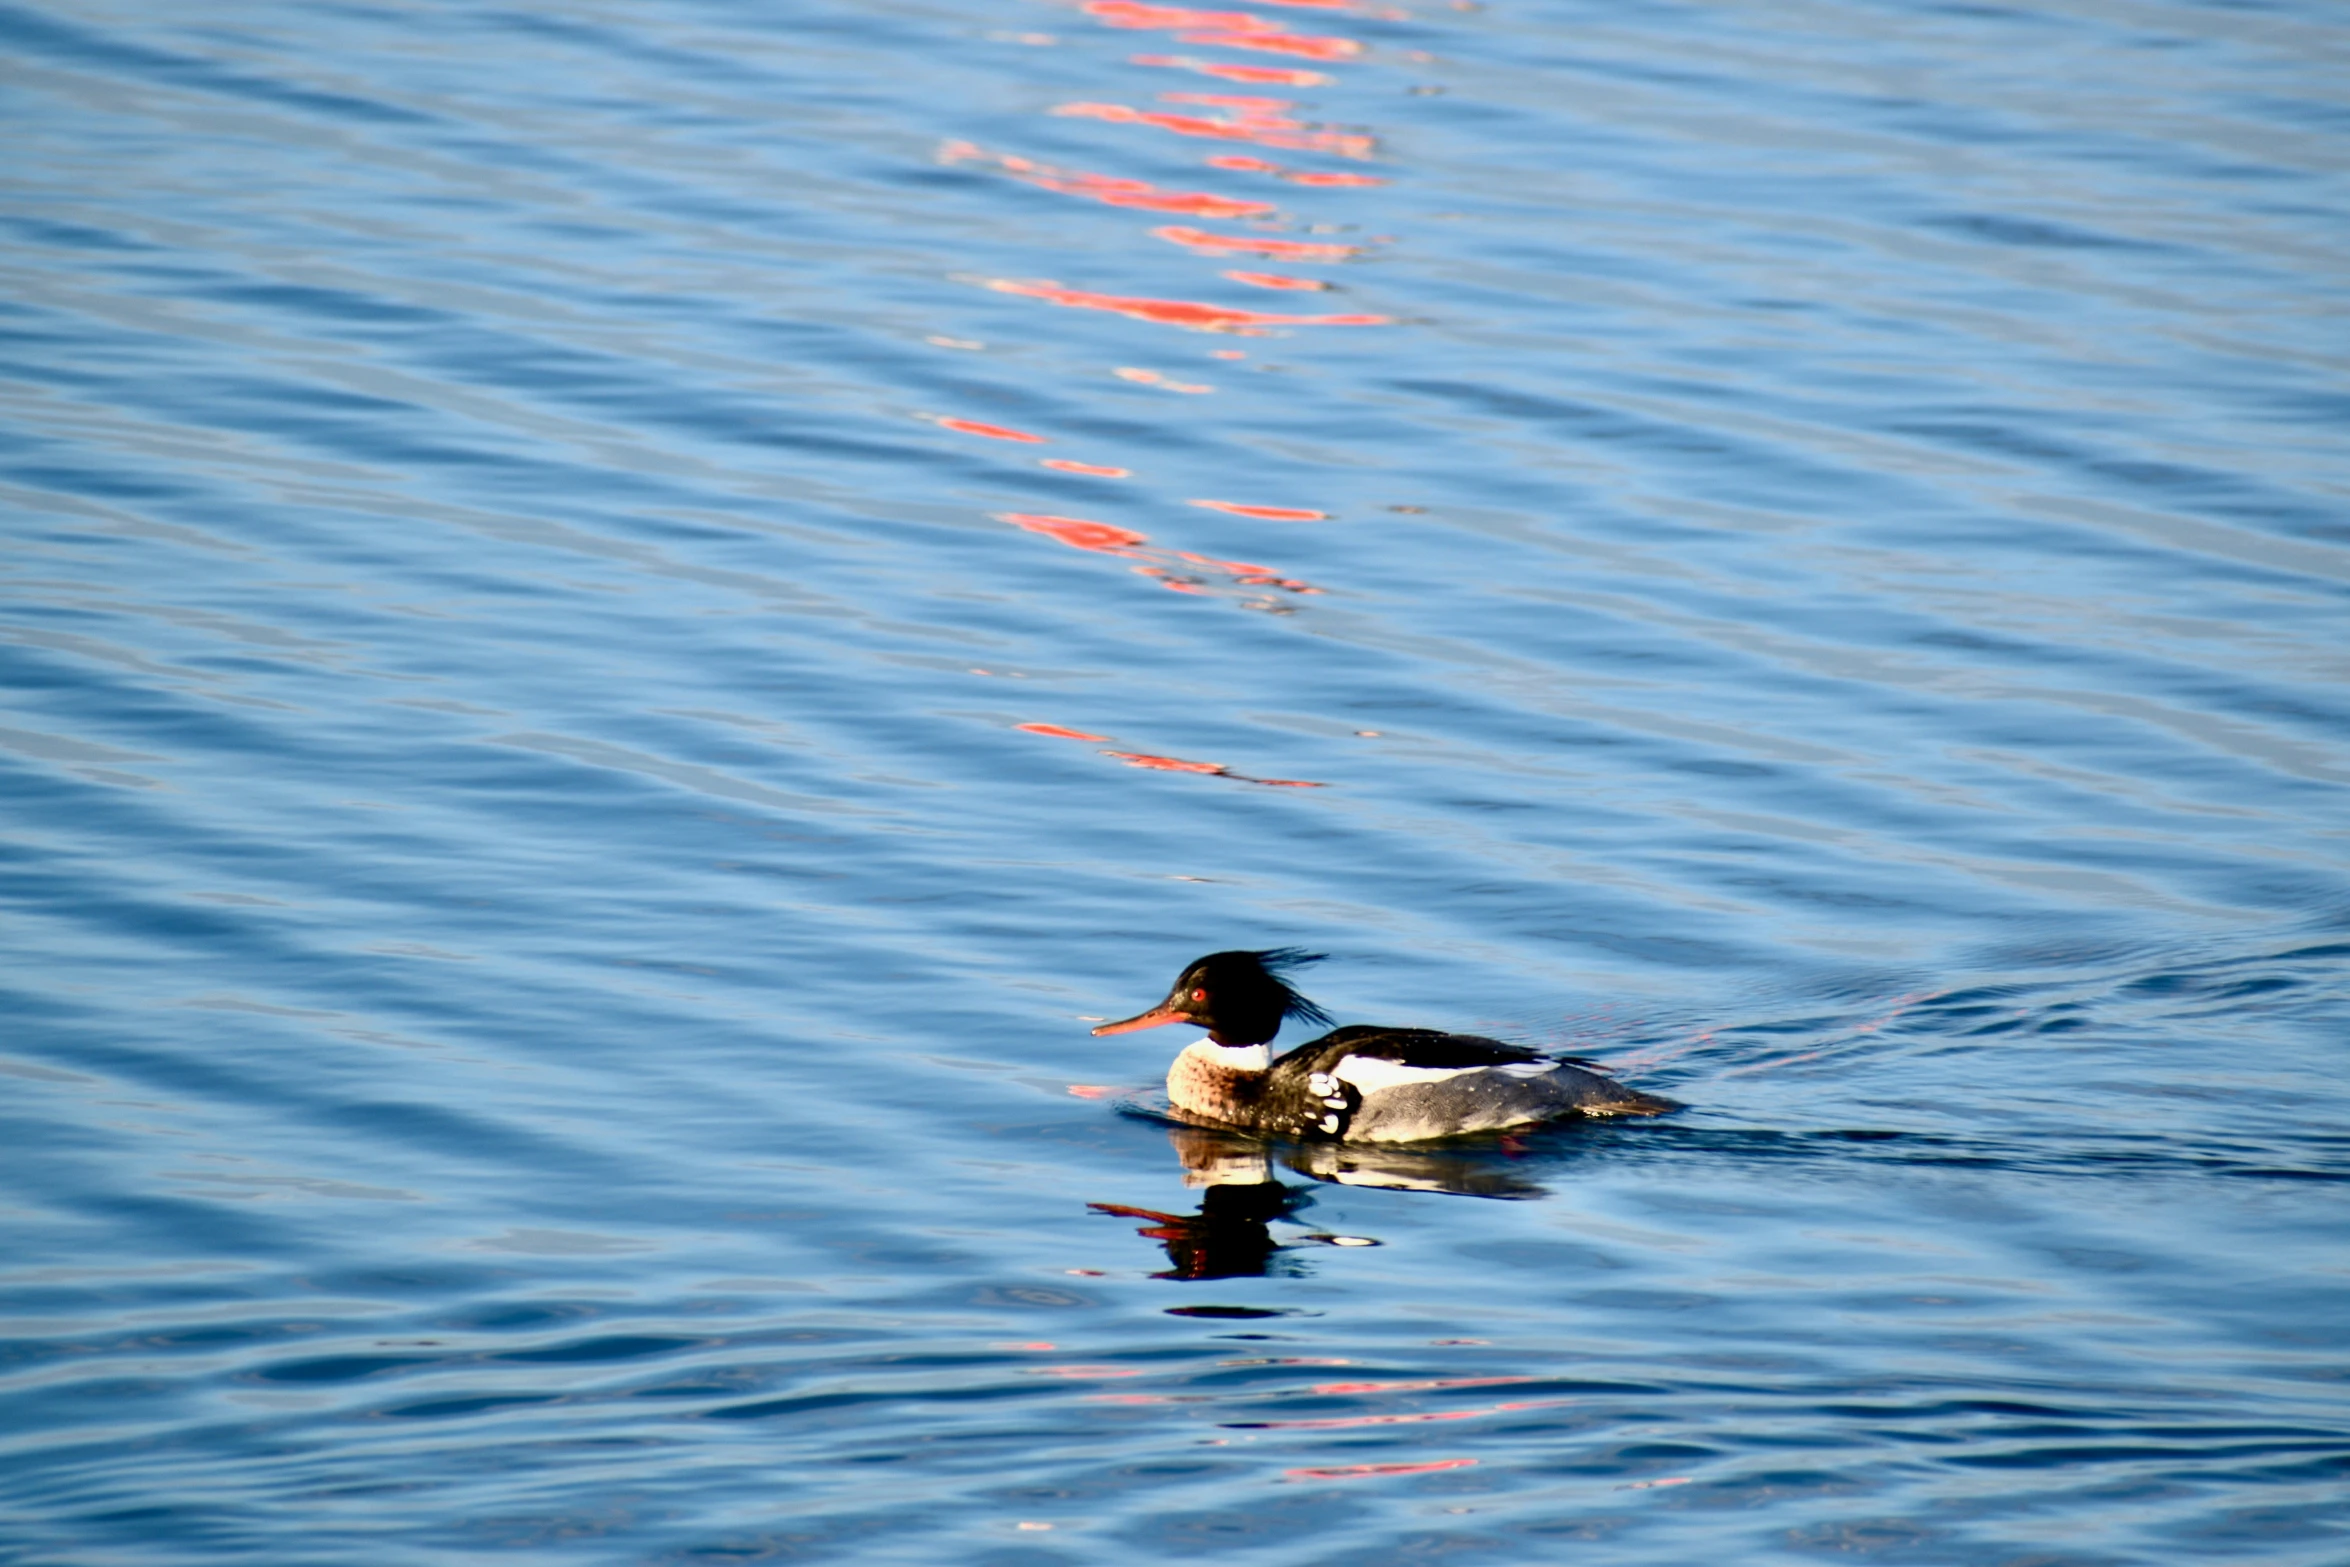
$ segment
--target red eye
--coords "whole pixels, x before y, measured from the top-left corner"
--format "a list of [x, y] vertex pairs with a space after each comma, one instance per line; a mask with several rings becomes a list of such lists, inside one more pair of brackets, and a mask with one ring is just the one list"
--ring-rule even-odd
[[1191, 995], [1191, 999], [1196, 1003], [1204, 1003], [1207, 999], [1207, 992], [1203, 989], [1195, 989]]

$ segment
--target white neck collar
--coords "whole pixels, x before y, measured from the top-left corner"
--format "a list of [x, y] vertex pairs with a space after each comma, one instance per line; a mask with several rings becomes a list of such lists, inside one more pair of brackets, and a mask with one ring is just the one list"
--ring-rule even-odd
[[1270, 1067], [1270, 1053], [1268, 1044], [1230, 1045], [1217, 1044], [1213, 1039], [1203, 1038], [1188, 1045], [1185, 1054], [1197, 1054], [1221, 1069], [1240, 1072], [1263, 1072]]

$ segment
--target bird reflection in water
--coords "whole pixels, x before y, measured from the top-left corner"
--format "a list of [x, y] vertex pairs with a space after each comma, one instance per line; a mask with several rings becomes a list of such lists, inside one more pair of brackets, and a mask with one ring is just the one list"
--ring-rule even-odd
[[1282, 1264], [1283, 1253], [1289, 1249], [1271, 1235], [1270, 1221], [1284, 1217], [1310, 1200], [1302, 1189], [1275, 1182], [1209, 1187], [1196, 1214], [1172, 1214], [1126, 1205], [1095, 1202], [1087, 1206], [1104, 1214], [1147, 1221], [1136, 1233], [1162, 1243], [1172, 1267], [1153, 1276], [1187, 1281], [1266, 1276], [1288, 1271]]
[[1137, 1233], [1163, 1245], [1171, 1267], [1153, 1276], [1183, 1281], [1276, 1275], [1296, 1270], [1293, 1253], [1312, 1247], [1378, 1245], [1374, 1238], [1307, 1231], [1279, 1239], [1271, 1227], [1313, 1204], [1310, 1188], [1275, 1178], [1279, 1168], [1323, 1183], [1507, 1199], [1540, 1197], [1546, 1190], [1508, 1167], [1524, 1150], [1514, 1139], [1486, 1139], [1456, 1147], [1417, 1149], [1331, 1143], [1285, 1143], [1211, 1127], [1186, 1125], [1169, 1128], [1169, 1140], [1182, 1167], [1185, 1186], [1202, 1191], [1200, 1209], [1187, 1215], [1101, 1201], [1087, 1204], [1098, 1213], [1145, 1221]]

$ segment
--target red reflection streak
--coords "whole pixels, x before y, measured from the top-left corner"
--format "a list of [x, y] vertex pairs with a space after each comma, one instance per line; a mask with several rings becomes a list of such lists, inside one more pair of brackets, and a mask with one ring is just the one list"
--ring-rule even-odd
[[1210, 119], [1202, 117], [1150, 112], [1115, 103], [1082, 101], [1058, 106], [1052, 113], [1061, 117], [1090, 117], [1118, 123], [1140, 123], [1149, 124], [1181, 134], [1229, 139], [1257, 139], [1262, 131], [1295, 128], [1298, 122], [1269, 123], [1261, 119], [1248, 123]]
[[1172, 392], [1195, 395], [1211, 393], [1214, 389], [1209, 385], [1176, 381], [1157, 371], [1136, 367], [1118, 367], [1113, 373], [1122, 379], [1141, 384], [1150, 385]]
[[1305, 595], [1319, 594], [1320, 590], [1302, 582], [1273, 575], [1268, 569], [1237, 562], [1223, 561], [1189, 552], [1177, 552], [1177, 558], [1186, 562], [1231, 574], [1235, 582], [1244, 586], [1265, 586]]
[[[1229, 769], [1223, 765], [1150, 754], [1105, 751], [1104, 754], [1132, 765], [1149, 769], [1204, 774], [1229, 775]], [[1145, 1236], [1154, 1232], [1144, 1231]]]
[[1270, 289], [1296, 291], [1327, 291], [1332, 285], [1321, 280], [1239, 270], [1226, 270], [1221, 274], [1226, 278], [1246, 284]]
[[1088, 117], [1116, 123], [1147, 125], [1185, 136], [1247, 141], [1286, 149], [1323, 152], [1365, 160], [1373, 155], [1376, 141], [1368, 135], [1307, 129], [1300, 121], [1243, 113], [1237, 120], [1148, 111], [1115, 103], [1079, 102], [1059, 106], [1052, 112], [1061, 117]]
[[[1104, 750], [1103, 754], [1137, 767], [1159, 770], [1214, 775], [1263, 786], [1293, 788], [1318, 788], [1328, 786], [1315, 781], [1253, 777], [1236, 773], [1223, 765], [1148, 754]], [[1144, 1229], [1138, 1234], [1155, 1239], [1180, 1239], [1183, 1231]], [[1175, 1220], [1178, 1225], [1187, 1221]]]
[[1252, 31], [1208, 30], [1177, 33], [1178, 41], [1190, 44], [1283, 53], [1324, 61], [1339, 61], [1355, 58], [1363, 52], [1363, 45], [1355, 40], [1333, 35], [1310, 35]]
[[[1140, 768], [1225, 777], [1262, 786], [1294, 788], [1319, 788], [1327, 785], [1307, 780], [1258, 778], [1233, 772], [1226, 765], [1145, 753], [1104, 750], [1101, 754]], [[1187, 1220], [1179, 1216], [1114, 1204], [1092, 1203], [1088, 1207], [1118, 1216], [1141, 1218], [1172, 1228], [1144, 1229], [1138, 1233], [1153, 1239], [1180, 1238]], [[1061, 738], [1098, 742], [1107, 738], [1050, 724], [1025, 723], [1014, 726], [1021, 731]], [[1070, 1084], [1067, 1092], [1080, 1098], [1099, 1098], [1114, 1092], [1113, 1088]]]
[[987, 286], [997, 291], [1041, 299], [1064, 307], [1094, 309], [1193, 330], [1247, 333], [1264, 326], [1285, 325], [1369, 326], [1391, 324], [1391, 317], [1366, 314], [1314, 315], [1256, 312], [1211, 305], [1203, 302], [1124, 296], [1066, 288], [1052, 281], [991, 280]]
[[1526, 1376], [1496, 1376], [1477, 1378], [1440, 1379], [1396, 1382], [1352, 1382], [1317, 1384], [1309, 1387], [1310, 1394], [1328, 1396], [1388, 1392], [1403, 1392], [1472, 1387], [1521, 1384], [1534, 1379]]
[[1358, 173], [1329, 173], [1291, 170], [1270, 161], [1244, 155], [1217, 155], [1203, 160], [1208, 166], [1231, 171], [1269, 174], [1296, 184], [1320, 188], [1356, 188], [1389, 184], [1387, 177]]
[[1143, 181], [1090, 173], [1061, 171], [1016, 155], [989, 153], [971, 142], [951, 141], [942, 146], [939, 156], [948, 164], [971, 159], [989, 160], [1014, 177], [1042, 188], [1118, 206], [1212, 218], [1262, 217], [1278, 210], [1270, 203], [1225, 198], [1202, 192], [1183, 192], [1161, 189]]
[[1179, 42], [1286, 53], [1327, 61], [1353, 58], [1363, 52], [1363, 45], [1353, 39], [1332, 35], [1308, 35], [1280, 32], [1278, 24], [1246, 12], [1193, 10], [1189, 8], [1138, 3], [1134, 0], [1090, 0], [1080, 8], [1098, 21], [1120, 28], [1178, 30]]
[[1366, 247], [1339, 244], [1284, 240], [1246, 235], [1217, 234], [1186, 226], [1166, 225], [1150, 229], [1151, 236], [1206, 254], [1248, 254], [1298, 262], [1334, 262], [1365, 253]]
[[1139, 29], [1168, 29], [1190, 27], [1212, 27], [1243, 31], [1271, 31], [1277, 25], [1246, 12], [1224, 11], [1204, 11], [1181, 7], [1141, 3], [1137, 0], [1088, 0], [1080, 8], [1084, 13], [1110, 26]]
[[1129, 63], [1144, 66], [1185, 69], [1227, 80], [1241, 83], [1303, 87], [1327, 85], [1335, 79], [1324, 73], [1298, 68], [1242, 65], [1208, 61], [1185, 56], [1151, 55], [1136, 55], [1129, 58]]
[[1228, 1429], [1338, 1429], [1414, 1423], [1445, 1422], [1476, 1418], [1492, 1414], [1561, 1406], [1574, 1400], [1549, 1400], [1508, 1402], [1482, 1408], [1386, 1415], [1250, 1422], [1219, 1422]]
[[1060, 1365], [1054, 1366], [1023, 1368], [1023, 1373], [1028, 1375], [1096, 1379], [1121, 1378], [1142, 1375], [1139, 1369], [1092, 1365]]
[[1079, 549], [1149, 562], [1134, 569], [1177, 592], [1198, 593], [1208, 584], [1205, 578], [1173, 569], [1177, 563], [1202, 568], [1224, 576], [1235, 586], [1268, 588], [1299, 595], [1318, 595], [1321, 590], [1303, 581], [1280, 576], [1265, 567], [1186, 552], [1149, 548], [1147, 535], [1092, 520], [1040, 514], [1004, 513], [999, 518], [1028, 531], [1041, 533]]
[[1131, 477], [1131, 470], [1121, 467], [1092, 464], [1065, 459], [1039, 459], [1039, 465], [1059, 471], [1098, 477], [1121, 478]]
[[1410, 1464], [1370, 1464], [1292, 1469], [1284, 1471], [1284, 1479], [1330, 1480], [1432, 1472], [1474, 1466], [1479, 1461], [1472, 1458], [1457, 1458]]
[[1208, 499], [1193, 499], [1188, 503], [1194, 506], [1264, 520], [1297, 521], [1328, 520], [1329, 513], [1314, 509], [1257, 505]]
[[1005, 513], [1001, 518], [1027, 531], [1042, 533], [1079, 549], [1140, 558], [1144, 554], [1137, 548], [1148, 543], [1147, 535], [1095, 521], [1039, 514]]
[[1029, 443], [1045, 443], [1048, 438], [1023, 431], [967, 419], [942, 417], [935, 421], [940, 427], [960, 433], [1000, 440]]

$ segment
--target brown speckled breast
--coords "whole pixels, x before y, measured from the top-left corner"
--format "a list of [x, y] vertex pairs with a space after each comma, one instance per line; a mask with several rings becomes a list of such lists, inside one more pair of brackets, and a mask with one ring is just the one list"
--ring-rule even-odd
[[1239, 1125], [1253, 1124], [1257, 1118], [1264, 1074], [1236, 1072], [1189, 1053], [1177, 1056], [1168, 1073], [1167, 1088], [1171, 1102], [1186, 1113]]

